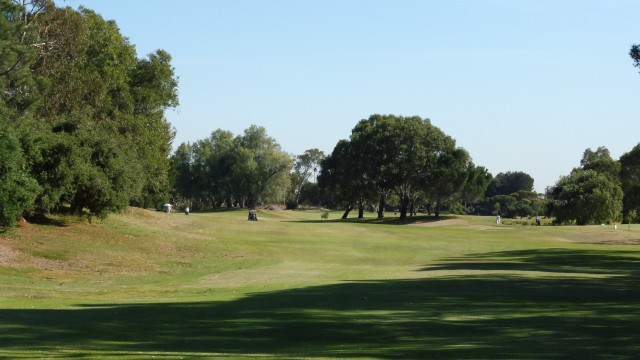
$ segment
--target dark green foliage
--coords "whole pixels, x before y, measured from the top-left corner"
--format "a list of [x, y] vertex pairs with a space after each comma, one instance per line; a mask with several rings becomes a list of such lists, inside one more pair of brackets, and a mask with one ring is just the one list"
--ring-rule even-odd
[[600, 147], [595, 151], [586, 148], [580, 164], [581, 168], [574, 169], [571, 174], [560, 179], [550, 191], [551, 201], [549, 205], [551, 213], [556, 217], [555, 222], [560, 224], [573, 223], [580, 225], [608, 223], [621, 220], [623, 193], [620, 183], [620, 164], [612, 159], [606, 147]]
[[631, 48], [629, 53], [630, 57], [634, 60], [634, 66], [636, 67], [640, 67], [640, 45], [636, 44], [633, 44]]
[[27, 213], [33, 209], [35, 200], [40, 189], [36, 182], [25, 170], [25, 163], [21, 147], [18, 140], [4, 121], [0, 120], [0, 227], [6, 227], [14, 225], [17, 219], [22, 215]]
[[623, 213], [627, 221], [631, 221], [638, 220], [631, 215], [635, 212], [636, 216], [640, 211], [640, 144], [634, 147], [631, 151], [622, 155], [619, 162], [621, 170], [620, 172], [621, 186], [624, 193], [623, 204]]
[[560, 224], [575, 223], [579, 225], [607, 223], [619, 220], [622, 209], [622, 191], [619, 185], [606, 175], [592, 170], [574, 169], [571, 174], [560, 179], [552, 190], [552, 213], [556, 218], [555, 222]]
[[534, 180], [529, 174], [519, 171], [513, 172], [499, 173], [496, 177], [492, 179], [486, 191], [486, 197], [492, 197], [498, 195], [509, 195], [522, 190], [531, 191], [533, 190]]
[[37, 181], [40, 188], [35, 203], [35, 211], [43, 213], [71, 208], [76, 213], [86, 212], [102, 217], [121, 209], [134, 199], [139, 203], [154, 202], [168, 190], [169, 157], [174, 131], [164, 117], [164, 109], [178, 105], [177, 84], [169, 53], [159, 50], [144, 59], [136, 59], [135, 47], [121, 33], [115, 22], [107, 21], [90, 9], [57, 8], [52, 1], [30, 1], [24, 3], [0, 0], [4, 15], [0, 17], [0, 49], [3, 55], [0, 66], [9, 69], [0, 79], [4, 97], [0, 109], [0, 116], [7, 119], [7, 126], [13, 128], [19, 140], [24, 160], [24, 171]]
[[176, 193], [181, 197], [195, 201], [205, 207], [229, 206], [255, 207], [258, 202], [268, 199], [282, 199], [289, 181], [288, 172], [292, 166], [292, 160], [289, 155], [283, 152], [275, 140], [267, 135], [263, 127], [251, 126], [241, 135], [234, 138], [231, 132], [220, 130], [215, 130], [209, 138], [198, 141], [194, 144], [181, 144], [173, 155], [171, 172]]
[[437, 215], [441, 204], [460, 196], [461, 191], [470, 177], [469, 173], [474, 168], [468, 153], [463, 149], [455, 147], [455, 140], [445, 134], [428, 120], [417, 116], [411, 117], [375, 114], [359, 122], [352, 131], [350, 140], [341, 140], [336, 146], [332, 154], [323, 162], [321, 175], [319, 179], [321, 187], [329, 190], [337, 201], [347, 208], [343, 217], [347, 216], [350, 210], [357, 206], [361, 214], [365, 203], [376, 204], [379, 218], [384, 217], [384, 212], [392, 196], [396, 196], [401, 219], [406, 219], [407, 214], [414, 214], [420, 204], [428, 199], [435, 203]]

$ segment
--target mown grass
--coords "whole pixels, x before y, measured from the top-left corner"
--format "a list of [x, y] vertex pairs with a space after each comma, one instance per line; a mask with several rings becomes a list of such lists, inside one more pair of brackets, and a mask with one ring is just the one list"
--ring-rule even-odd
[[282, 358], [416, 359], [439, 358], [464, 359], [491, 358], [515, 359], [586, 358], [628, 359], [640, 357], [640, 228], [524, 226], [496, 225], [490, 217], [446, 217], [439, 221], [424, 216], [402, 224], [391, 213], [388, 219], [338, 220], [339, 213], [330, 214], [329, 220], [321, 220], [319, 211], [259, 211], [259, 222], [247, 222], [244, 210], [182, 215], [134, 209], [92, 225], [66, 217], [42, 225], [28, 224], [11, 233], [0, 235], [0, 358]]

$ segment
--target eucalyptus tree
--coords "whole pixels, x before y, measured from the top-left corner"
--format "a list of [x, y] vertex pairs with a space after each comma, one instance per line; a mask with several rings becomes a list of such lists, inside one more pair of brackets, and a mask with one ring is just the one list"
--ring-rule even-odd
[[292, 167], [293, 161], [289, 154], [283, 151], [278, 143], [266, 133], [266, 128], [252, 125], [234, 140], [236, 149], [235, 156], [236, 161], [233, 168], [233, 177], [232, 186], [241, 199], [245, 199], [246, 206], [254, 208], [259, 200], [269, 197], [274, 197], [285, 192], [289, 184], [289, 171]]
[[317, 174], [321, 163], [324, 158], [324, 152], [316, 148], [306, 150], [303, 154], [295, 156], [292, 177], [292, 183], [295, 193], [295, 201], [296, 205], [299, 203], [303, 188], [313, 174]]

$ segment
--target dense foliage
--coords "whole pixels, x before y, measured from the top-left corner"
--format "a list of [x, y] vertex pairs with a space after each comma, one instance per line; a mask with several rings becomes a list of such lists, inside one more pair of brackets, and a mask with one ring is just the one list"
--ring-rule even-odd
[[561, 178], [551, 190], [551, 198], [550, 209], [555, 218], [555, 222], [561, 224], [575, 223], [579, 225], [608, 223], [621, 220], [623, 194], [620, 184], [620, 178], [619, 174], [620, 164], [611, 158], [608, 149], [601, 147], [595, 151], [588, 149], [584, 152], [580, 167], [573, 170], [570, 175]]
[[260, 202], [282, 199], [289, 186], [289, 173], [293, 164], [290, 155], [281, 150], [280, 146], [273, 138], [269, 137], [263, 127], [251, 126], [241, 135], [234, 137], [232, 133], [222, 130], [215, 130], [209, 138], [200, 140], [193, 144], [183, 143], [177, 149], [172, 159], [172, 171], [175, 187], [176, 199], [189, 204], [195, 209], [202, 208], [221, 207], [224, 203], [228, 207], [236, 206], [253, 208]]
[[169, 53], [159, 50], [141, 59], [137, 58], [135, 47], [120, 32], [115, 22], [107, 21], [89, 9], [58, 8], [51, 0], [10, 1], [0, 0], [3, 15], [0, 19], [0, 60], [2, 99], [0, 103], [0, 119], [2, 123], [0, 139], [3, 184], [0, 190], [1, 225], [11, 225], [21, 215], [54, 211], [70, 211], [103, 217], [128, 205], [132, 201], [150, 206], [168, 190], [169, 158], [174, 131], [164, 116], [165, 109], [178, 105], [177, 82]]
[[474, 166], [468, 153], [463, 149], [455, 146], [455, 140], [431, 124], [430, 120], [417, 117], [408, 117], [376, 114], [362, 120], [353, 129], [350, 139], [340, 141], [329, 156], [323, 161], [320, 179], [321, 186], [329, 189], [346, 210], [342, 217], [346, 217], [351, 209], [358, 208], [360, 217], [366, 204], [376, 207], [379, 219], [383, 217], [389, 197], [396, 196], [401, 219], [405, 219], [408, 214], [414, 214], [419, 206], [428, 203], [434, 203], [437, 215], [442, 204], [460, 197]]

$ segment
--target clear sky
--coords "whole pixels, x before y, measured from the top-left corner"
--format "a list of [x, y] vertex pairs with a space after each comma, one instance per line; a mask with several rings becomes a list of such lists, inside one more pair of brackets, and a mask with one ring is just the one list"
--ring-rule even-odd
[[180, 2], [173, 0], [58, 0], [58, 6], [85, 7], [96, 11], [108, 20], [115, 20], [124, 35], [136, 46], [140, 58], [160, 48], [170, 52], [179, 80], [180, 107], [166, 114], [178, 133], [173, 146], [202, 139], [218, 128], [240, 134], [252, 124], [263, 126], [287, 153], [300, 154], [313, 147], [330, 154], [338, 140], [348, 138], [356, 122], [375, 113], [426, 117], [470, 152], [475, 164], [485, 166], [493, 175], [508, 171], [525, 171], [535, 179], [535, 188], [540, 192], [577, 166], [585, 149], [607, 146], [615, 160], [640, 142], [640, 76], [628, 54], [631, 44], [640, 43], [640, 1], [610, 0], [430, 0], [347, 0], [302, 1], [298, 0], [197, 0]]

